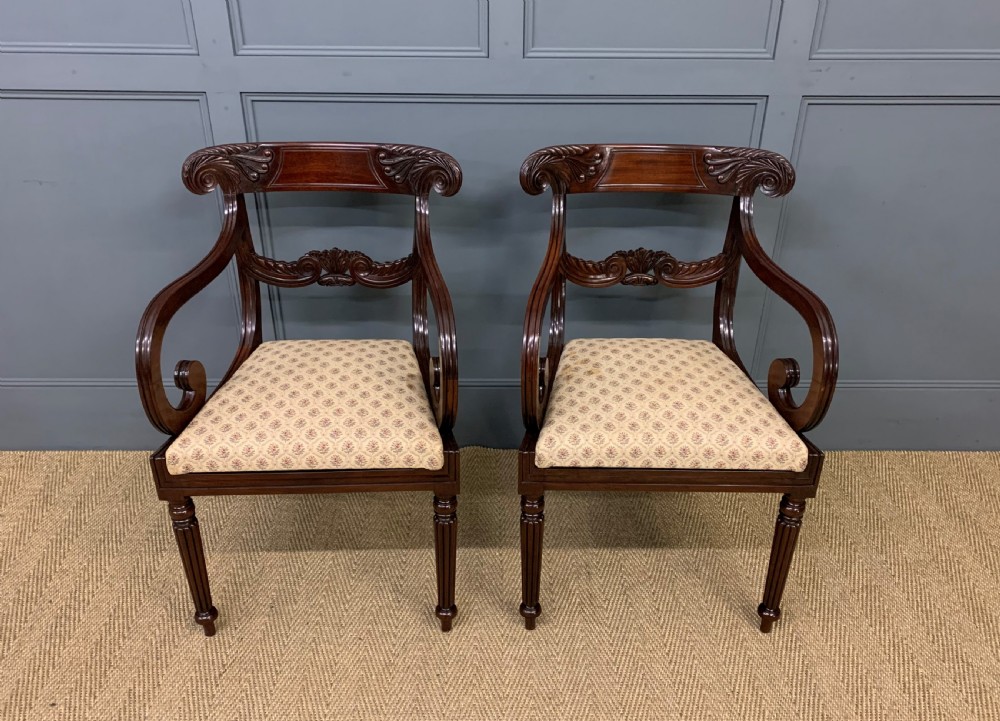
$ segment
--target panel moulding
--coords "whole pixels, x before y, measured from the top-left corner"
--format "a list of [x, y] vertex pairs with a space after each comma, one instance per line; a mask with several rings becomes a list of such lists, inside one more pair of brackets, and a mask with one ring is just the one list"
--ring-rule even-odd
[[5, 41], [0, 37], [0, 53], [94, 54], [129, 55], [195, 55], [199, 54], [190, 0], [179, 0], [183, 16], [186, 40], [184, 43], [103, 43], [77, 42], [47, 42], [41, 41], [31, 42]]
[[782, 0], [771, 0], [763, 45], [758, 48], [631, 48], [609, 47], [549, 47], [539, 46], [535, 39], [537, 24], [535, 16], [538, 0], [524, 0], [523, 32], [524, 58], [594, 58], [623, 59], [729, 59], [774, 60], [776, 40], [780, 23]]
[[830, 0], [819, 0], [810, 49], [809, 60], [846, 60], [850, 61], [881, 60], [989, 60], [1000, 59], [1000, 48], [984, 49], [936, 49], [910, 50], [869, 48], [863, 49], [850, 49], [844, 48], [822, 49], [822, 36]]
[[477, 57], [484, 58], [488, 57], [489, 0], [476, 0], [478, 9], [477, 24], [477, 41], [475, 45], [429, 46], [325, 45], [253, 44], [247, 42], [240, 0], [230, 0], [229, 6], [231, 33], [235, 55], [270, 56], [358, 57]]
[[[208, 108], [207, 95], [203, 93], [172, 93], [117, 91], [113, 92], [99, 91], [40, 91], [0, 91], [0, 100], [33, 99], [58, 99], [112, 101], [167, 101], [198, 102], [206, 146], [214, 145], [213, 136]], [[37, 378], [8, 377], [0, 379], [0, 388], [33, 387], [133, 387], [137, 384], [135, 378], [108, 378], [104, 377], [70, 378], [41, 377]], [[239, 307], [238, 288], [234, 269], [231, 264], [227, 271], [229, 288], [235, 313], [235, 329], [239, 329], [242, 321]], [[220, 198], [218, 202], [220, 223], [222, 219], [222, 203]], [[163, 379], [168, 388], [173, 386], [172, 379]], [[150, 288], [150, 299], [160, 289]], [[219, 379], [209, 381], [209, 385], [217, 385]], [[139, 316], [137, 311], [136, 328], [139, 322]], [[212, 242], [210, 237], [206, 242]]]
[[[871, 106], [928, 105], [1000, 105], [1000, 97], [987, 96], [959, 97], [925, 96], [804, 96], [801, 100], [799, 113], [795, 127], [792, 151], [789, 158], [793, 166], [797, 166], [809, 107], [814, 105]], [[874, 379], [848, 380], [838, 380], [837, 388], [920, 389], [976, 389], [991, 390], [1000, 387], [1000, 381], [988, 380], [888, 380]], [[749, 369], [756, 377], [761, 375], [762, 354], [763, 344], [770, 321], [774, 294], [768, 290], [764, 298], [753, 355]], [[781, 265], [780, 255], [784, 246], [787, 227], [787, 210], [790, 195], [781, 199], [775, 242], [772, 252], [772, 260]], [[766, 379], [755, 383], [766, 390]]]

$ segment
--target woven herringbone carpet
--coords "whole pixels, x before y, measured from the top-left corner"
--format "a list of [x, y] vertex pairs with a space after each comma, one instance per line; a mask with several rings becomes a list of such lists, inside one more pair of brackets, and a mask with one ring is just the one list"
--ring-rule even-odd
[[129, 452], [5, 453], [0, 460], [0, 719], [607, 719], [1000, 718], [1000, 453], [830, 453], [820, 495], [809, 507], [784, 602], [785, 616], [768, 637], [757, 632], [755, 621], [778, 497], [726, 494], [548, 494], [541, 617], [537, 631], [526, 633], [516, 612], [519, 591], [514, 451], [464, 449], [458, 561], [458, 619], [453, 633], [442, 635], [432, 614], [434, 590], [430, 493], [208, 498], [197, 500], [219, 620], [219, 634], [208, 640], [196, 625], [164, 504], [156, 500], [144, 453]]

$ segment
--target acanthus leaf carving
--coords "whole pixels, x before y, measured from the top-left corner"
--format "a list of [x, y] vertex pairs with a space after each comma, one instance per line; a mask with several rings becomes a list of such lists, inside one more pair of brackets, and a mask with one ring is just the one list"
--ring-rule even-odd
[[601, 261], [586, 260], [566, 253], [562, 258], [561, 267], [568, 280], [584, 287], [606, 287], [620, 283], [629, 286], [647, 286], [661, 284], [672, 287], [695, 287], [716, 281], [726, 272], [730, 261], [725, 252], [702, 260], [690, 262], [679, 260], [670, 253], [639, 248], [634, 250], [617, 251]]
[[461, 186], [462, 176], [460, 167], [450, 155], [430, 148], [406, 145], [382, 145], [377, 150], [376, 159], [386, 176], [395, 183], [408, 186], [418, 193], [429, 192], [432, 188], [445, 197], [457, 193]]
[[795, 171], [790, 162], [781, 155], [768, 150], [740, 147], [719, 147], [706, 150], [704, 160], [708, 175], [724, 185], [734, 181], [740, 194], [751, 194], [758, 186], [764, 194], [770, 197], [777, 197], [787, 194], [795, 183]]
[[259, 255], [251, 250], [243, 249], [239, 258], [241, 266], [254, 278], [263, 282], [284, 287], [300, 287], [315, 284], [322, 286], [351, 286], [357, 284], [368, 287], [385, 288], [397, 286], [409, 281], [412, 277], [417, 265], [417, 259], [412, 254], [389, 262], [378, 262], [361, 252], [334, 248], [326, 250], [310, 251], [295, 261], [283, 261]]
[[275, 154], [273, 149], [253, 143], [212, 146], [192, 153], [185, 161], [182, 168], [182, 179], [186, 187], [194, 193], [201, 194], [207, 193], [221, 184], [237, 190], [246, 182], [255, 185], [265, 183], [275, 167]]
[[520, 173], [521, 183], [526, 192], [537, 195], [550, 186], [565, 191], [571, 183], [583, 183], [596, 178], [605, 171], [609, 155], [608, 151], [600, 146], [588, 145], [563, 145], [544, 148], [529, 155], [522, 165]]

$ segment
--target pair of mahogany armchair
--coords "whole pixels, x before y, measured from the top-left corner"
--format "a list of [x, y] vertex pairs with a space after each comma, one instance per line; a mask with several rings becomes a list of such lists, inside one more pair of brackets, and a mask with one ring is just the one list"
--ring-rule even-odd
[[[459, 453], [453, 434], [458, 388], [456, 330], [451, 300], [432, 248], [427, 205], [432, 189], [447, 197], [458, 193], [463, 178], [458, 164], [449, 154], [419, 146], [342, 143], [251, 143], [211, 147], [193, 153], [183, 165], [182, 180], [193, 193], [223, 192], [224, 221], [218, 240], [205, 259], [154, 297], [141, 320], [136, 347], [137, 376], [143, 406], [152, 424], [171, 438], [150, 458], [158, 495], [166, 501], [195, 608], [195, 621], [212, 636], [218, 614], [212, 600], [193, 495], [418, 490], [433, 491], [438, 619], [447, 632], [456, 616], [455, 579]], [[806, 503], [816, 492], [824, 455], [801, 435], [821, 421], [833, 396], [838, 364], [836, 332], [825, 304], [771, 261], [761, 248], [753, 228], [753, 195], [758, 188], [769, 197], [785, 195], [794, 183], [794, 170], [782, 156], [759, 149], [660, 145], [551, 146], [531, 154], [521, 168], [521, 185], [530, 195], [552, 189], [552, 218], [548, 249], [528, 301], [522, 348], [521, 403], [526, 434], [519, 453], [519, 490], [521, 497], [522, 617], [531, 630], [541, 612], [539, 594], [545, 490], [744, 491], [782, 493], [760, 615], [762, 632], [780, 617], [780, 602]], [[392, 262], [376, 261], [360, 251], [316, 250], [290, 262], [262, 256], [254, 250], [245, 197], [247, 193], [319, 190], [406, 194], [416, 199], [413, 252]], [[707, 193], [734, 197], [722, 252], [710, 258], [688, 263], [661, 251], [621, 250], [598, 262], [570, 255], [565, 240], [566, 196], [571, 193], [618, 191]], [[261, 283], [284, 287], [357, 285], [381, 289], [411, 283], [413, 343], [395, 340], [261, 340]], [[621, 283], [689, 288], [716, 283], [712, 342], [669, 339], [578, 339], [564, 344], [566, 281], [594, 289]], [[741, 260], [770, 288], [799, 312], [810, 329], [813, 346], [812, 380], [806, 399], [797, 405], [790, 392], [799, 380], [799, 364], [787, 357], [771, 363], [766, 398], [757, 390], [735, 348], [732, 319]], [[167, 325], [177, 311], [235, 259], [243, 321], [237, 351], [217, 390], [209, 397], [204, 366], [194, 359], [177, 362], [173, 380], [183, 395], [173, 405], [162, 383], [161, 348]], [[432, 355], [430, 301], [436, 327], [437, 355]]]

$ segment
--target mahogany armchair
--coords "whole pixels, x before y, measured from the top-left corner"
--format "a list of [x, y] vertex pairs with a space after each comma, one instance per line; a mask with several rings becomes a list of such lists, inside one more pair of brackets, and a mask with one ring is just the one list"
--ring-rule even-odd
[[[757, 188], [770, 198], [787, 194], [794, 184], [794, 171], [788, 160], [773, 152], [749, 148], [654, 145], [575, 145], [544, 148], [531, 154], [521, 166], [522, 189], [535, 196], [550, 187], [553, 199], [548, 249], [529, 298], [523, 331], [521, 405], [526, 432], [519, 454], [519, 492], [521, 496], [522, 614], [527, 629], [533, 629], [541, 612], [539, 597], [545, 491], [556, 490], [777, 492], [782, 493], [762, 602], [758, 608], [761, 631], [768, 632], [781, 615], [780, 604], [807, 500], [815, 496], [824, 455], [801, 434], [820, 423], [832, 399], [838, 370], [838, 344], [834, 323], [823, 302], [774, 263], [762, 250], [753, 227], [753, 196]], [[568, 252], [565, 236], [567, 194], [615, 191], [714, 194], [734, 197], [721, 253], [689, 263], [664, 252], [643, 249], [619, 251], [600, 261], [582, 259]], [[715, 283], [714, 323], [711, 342], [670, 339], [580, 339], [564, 343], [566, 281], [588, 288], [657, 284], [684, 289]], [[738, 276], [742, 259], [762, 282], [801, 315], [810, 330], [813, 351], [811, 384], [801, 404], [792, 399], [792, 389], [800, 380], [799, 364], [792, 358], [776, 358], [769, 367], [766, 398], [758, 391], [735, 347], [733, 318]], [[546, 348], [541, 350], [548, 306]]]
[[[443, 631], [449, 631], [457, 611], [454, 600], [459, 455], [452, 431], [457, 409], [457, 366], [455, 324], [450, 296], [434, 256], [429, 227], [428, 200], [432, 189], [447, 197], [459, 192], [462, 170], [449, 154], [419, 146], [342, 143], [250, 143], [209, 147], [191, 154], [182, 167], [183, 183], [194, 193], [205, 194], [218, 187], [223, 193], [224, 223], [214, 248], [192, 270], [166, 287], [151, 301], [140, 323], [136, 349], [136, 370], [143, 407], [153, 425], [171, 438], [150, 458], [159, 498], [166, 501], [195, 608], [195, 620], [211, 637], [218, 614], [211, 598], [202, 541], [192, 495], [377, 491], [433, 491], [438, 616]], [[256, 253], [251, 236], [244, 194], [279, 191], [347, 191], [412, 195], [415, 199], [415, 226], [412, 253], [396, 260], [380, 263], [361, 252], [333, 249], [312, 251], [293, 261], [275, 260]], [[411, 283], [413, 343], [396, 340], [292, 340], [261, 343], [261, 282], [283, 287], [358, 285], [378, 289]], [[161, 348], [167, 325], [178, 309], [221, 273], [235, 257], [243, 322], [236, 354], [215, 393], [208, 397], [205, 368], [196, 360], [180, 360], [174, 370], [174, 382], [183, 392], [180, 402], [172, 405], [161, 382]], [[431, 356], [429, 298], [436, 319], [438, 355]]]

